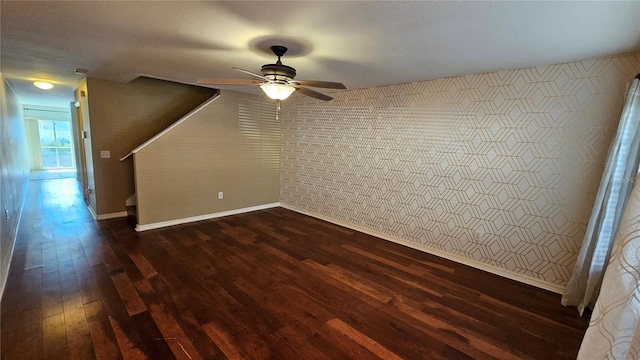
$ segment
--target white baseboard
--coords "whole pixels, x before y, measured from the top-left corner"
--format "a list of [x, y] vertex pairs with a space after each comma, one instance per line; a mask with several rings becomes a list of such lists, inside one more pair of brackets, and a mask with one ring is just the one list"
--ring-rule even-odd
[[138, 232], [161, 228], [171, 226], [187, 223], [206, 220], [227, 216], [250, 212], [260, 210], [277, 207], [279, 207], [281, 203], [278, 202], [244, 208], [215, 213], [207, 214], [184, 218], [142, 225], [138, 224], [135, 229]]
[[97, 219], [95, 220], [104, 220], [116, 218], [127, 217], [127, 211], [124, 211], [120, 212], [104, 214], [97, 215]]
[[449, 260], [466, 265], [497, 275], [526, 284], [556, 293], [562, 294], [565, 287], [520, 274], [511, 272], [491, 265], [439, 250], [422, 245], [409, 242], [405, 240], [385, 234], [334, 219], [318, 214], [309, 212], [287, 204], [282, 204], [279, 206], [306, 215], [311, 216], [341, 226], [370, 235], [424, 252]]
[[125, 211], [113, 213], [103, 214], [97, 215], [95, 211], [91, 206], [87, 206], [88, 209], [94, 220], [105, 220], [109, 219], [125, 217], [127, 216], [127, 212]]
[[98, 219], [97, 215], [95, 211], [92, 207], [93, 206], [88, 205], [87, 207], [90, 213], [94, 220], [98, 220]]

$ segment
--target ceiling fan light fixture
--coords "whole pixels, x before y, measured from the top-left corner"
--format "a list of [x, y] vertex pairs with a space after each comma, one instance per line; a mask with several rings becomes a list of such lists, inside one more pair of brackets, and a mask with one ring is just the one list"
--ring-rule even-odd
[[54, 86], [52, 83], [44, 81], [35, 81], [34, 80], [33, 85], [43, 90], [49, 90], [53, 88]]
[[249, 75], [254, 79], [199, 79], [197, 84], [218, 85], [246, 85], [248, 86], [259, 85], [264, 93], [270, 98], [276, 100], [285, 100], [295, 91], [302, 95], [325, 101], [329, 101], [334, 98], [308, 88], [309, 87], [315, 87], [335, 89], [346, 89], [345, 85], [341, 83], [327, 81], [307, 80], [293, 80], [296, 75], [296, 70], [292, 67], [282, 64], [281, 58], [288, 49], [283, 46], [275, 45], [270, 48], [278, 58], [276, 64], [266, 64], [261, 67], [261, 71], [262, 75], [238, 68], [233, 69]]
[[295, 90], [293, 86], [285, 84], [273, 83], [265, 83], [259, 86], [267, 96], [272, 99], [277, 100], [284, 100], [288, 98]]

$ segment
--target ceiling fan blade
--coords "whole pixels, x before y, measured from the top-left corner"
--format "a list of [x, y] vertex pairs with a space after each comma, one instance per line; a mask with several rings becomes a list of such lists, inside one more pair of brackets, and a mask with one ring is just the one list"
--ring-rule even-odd
[[295, 85], [293, 85], [296, 89], [299, 92], [304, 95], [312, 97], [321, 100], [325, 101], [329, 101], [333, 99], [333, 98], [329, 96], [313, 90]]
[[234, 67], [232, 68], [235, 70], [241, 72], [266, 81], [270, 81], [272, 80], [263, 76], [246, 70]]
[[204, 79], [198, 79], [197, 82], [198, 84], [217, 85], [259, 85], [264, 82], [256, 79], [222, 79], [206, 78]]
[[346, 86], [344, 84], [336, 82], [321, 81], [311, 80], [293, 80], [292, 83], [295, 83], [303, 86], [318, 87], [322, 88], [341, 89], [346, 89]]

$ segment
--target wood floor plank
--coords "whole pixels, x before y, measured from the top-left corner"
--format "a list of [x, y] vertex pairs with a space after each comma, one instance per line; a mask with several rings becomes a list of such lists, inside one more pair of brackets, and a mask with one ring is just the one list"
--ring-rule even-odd
[[[0, 351], [3, 359], [369, 359], [574, 359], [589, 319], [577, 317], [575, 309], [562, 307], [558, 295], [282, 208], [269, 209], [139, 233], [129, 226], [126, 219], [91, 220], [76, 179], [59, 179], [31, 184], [0, 309]], [[39, 201], [42, 193], [54, 196], [48, 201]]]
[[227, 358], [232, 359], [247, 359], [248, 357], [241, 348], [234, 343], [233, 336], [224, 330], [220, 328], [220, 326], [213, 322], [202, 325], [203, 329], [207, 334], [216, 344], [221, 350]]
[[380, 358], [365, 346], [357, 342], [342, 331], [326, 324], [324, 328], [319, 329], [320, 333], [344, 352], [349, 359], [373, 359]]
[[91, 271], [103, 297], [102, 299], [106, 310], [108, 314], [118, 320], [124, 319], [129, 316], [124, 303], [114, 283], [105, 266], [102, 264], [97, 264], [91, 267]]
[[308, 339], [306, 336], [302, 336], [297, 330], [285, 325], [283, 328], [279, 329], [275, 336], [276, 336], [283, 341], [286, 341], [289, 348], [297, 353], [299, 359], [330, 360], [333, 359], [317, 347], [309, 346]]
[[40, 308], [36, 308], [15, 313], [7, 314], [3, 316], [2, 327], [2, 344], [8, 342], [14, 346], [1, 352], [3, 359], [41, 359], [43, 355], [42, 352], [42, 321]]
[[413, 265], [406, 266], [402, 264], [372, 253], [348, 244], [343, 246], [344, 248], [349, 250], [355, 253], [366, 257], [379, 262], [393, 267], [406, 273], [421, 277], [427, 274], [428, 270], [424, 268], [420, 268]]
[[134, 262], [145, 279], [148, 279], [152, 277], [157, 275], [157, 271], [153, 267], [147, 260], [137, 249], [132, 249], [127, 252], [132, 261]]
[[[524, 359], [521, 355], [512, 354], [491, 343], [486, 341], [463, 328], [458, 328], [445, 321], [436, 318], [411, 307], [400, 301], [395, 301], [394, 306], [404, 313], [435, 330], [428, 333], [449, 346], [459, 350], [464, 353], [475, 358], [489, 358], [494, 357], [498, 359], [513, 360]], [[456, 334], [456, 336], [444, 336], [440, 334]]]
[[94, 266], [94, 265], [102, 263], [101, 253], [100, 253], [90, 235], [83, 235], [78, 237], [79, 239], [86, 257], [89, 266]]
[[153, 319], [149, 311], [145, 311], [132, 316], [130, 319], [131, 330], [134, 331], [149, 358], [154, 360], [171, 359], [175, 359], [170, 347], [166, 340], [163, 339], [163, 335], [158, 326]]
[[69, 359], [95, 359], [95, 354], [86, 318], [81, 294], [78, 292], [76, 293], [68, 294], [63, 297], [63, 302], [65, 326], [67, 335], [67, 342], [69, 350]]
[[318, 329], [327, 321], [336, 316], [321, 303], [294, 288], [288, 286], [284, 286], [275, 292], [264, 302], [265, 308], [272, 312], [279, 312], [281, 317], [286, 320], [287, 326], [292, 329], [295, 329], [298, 333], [310, 338], [316, 334]]
[[96, 245], [100, 252], [102, 260], [102, 264], [105, 265], [109, 272], [121, 270], [121, 265], [117, 257], [111, 248], [107, 241], [99, 241], [99, 238], [94, 240], [99, 242]]
[[34, 268], [30, 268], [23, 273], [23, 284], [21, 294], [21, 310], [26, 310], [40, 308], [42, 305], [42, 288], [41, 284], [42, 280], [42, 274], [41, 267]]
[[72, 259], [76, 270], [76, 274], [82, 297], [84, 304], [90, 303], [102, 299], [102, 294], [92, 272], [86, 257]]
[[46, 318], [50, 316], [59, 314], [63, 312], [63, 304], [59, 276], [57, 271], [42, 274], [42, 303], [41, 305], [43, 313], [43, 318]]
[[69, 352], [67, 340], [65, 322], [63, 313], [57, 313], [59, 314], [52, 315], [43, 319], [43, 326], [42, 330], [43, 334], [43, 343], [42, 347], [43, 353], [47, 355], [47, 358], [54, 359], [63, 359], [69, 357]]
[[63, 296], [69, 294], [75, 293], [81, 291], [78, 283], [74, 265], [72, 259], [66, 259], [61, 261], [59, 260], [58, 264], [60, 284], [60, 291]]
[[[170, 347], [174, 355], [178, 359], [203, 359], [183, 329], [168, 311], [160, 304], [155, 302], [148, 303], [150, 314], [155, 323], [162, 334], [162, 337]], [[154, 290], [146, 280], [140, 280], [134, 284], [137, 290], [145, 297], [149, 299], [155, 298]]]
[[123, 272], [112, 275], [111, 278], [128, 312], [129, 316], [133, 316], [138, 314], [147, 310], [147, 309], [144, 303], [141, 299], [134, 286], [129, 278], [126, 273]]
[[[180, 299], [164, 281], [161, 277], [156, 276], [148, 280], [153, 291], [146, 290], [140, 292], [141, 297], [145, 303], [149, 308], [156, 305], [162, 306], [164, 311], [171, 316], [178, 324], [193, 344], [193, 345], [204, 359], [214, 359], [224, 357], [220, 350], [202, 330], [201, 325], [191, 311], [189, 304], [181, 302]], [[215, 308], [221, 308], [226, 309], [224, 305], [219, 305], [214, 300], [210, 302], [216, 304]]]
[[309, 259], [302, 261], [306, 264], [318, 270], [322, 271], [331, 277], [358, 291], [359, 291], [383, 303], [389, 302], [394, 297], [386, 291], [380, 289], [380, 287], [366, 285], [362, 281], [358, 281], [354, 275], [335, 266], [330, 265], [326, 266], [319, 264], [312, 260]]
[[138, 341], [128, 336], [127, 332], [113, 317], [109, 316], [109, 320], [121, 354], [124, 360], [135, 360], [150, 359], [144, 352], [141, 347], [136, 344]]
[[212, 310], [207, 301], [212, 296], [182, 264], [173, 264], [165, 261], [164, 259], [171, 258], [175, 258], [172, 253], [176, 250], [170, 244], [161, 242], [145, 247], [145, 257], [152, 263], [154, 267], [161, 275], [157, 277], [153, 277], [148, 280], [154, 283], [160, 283], [169, 288], [172, 294], [171, 300], [175, 302], [177, 306], [188, 306], [189, 313], [194, 316], [199, 325], [206, 323], [212, 320]]
[[373, 354], [382, 359], [402, 360], [402, 358], [387, 349], [372, 339], [363, 334], [337, 318], [334, 318], [327, 321], [328, 327], [346, 336], [355, 342], [368, 350]]
[[342, 350], [339, 346], [320, 334], [320, 331], [319, 331], [307, 339], [307, 343], [311, 346], [320, 351], [323, 355], [329, 359], [348, 359], [349, 357], [346, 352]]
[[42, 266], [43, 264], [42, 270], [43, 274], [54, 272], [58, 272], [58, 264], [56, 250], [56, 245], [54, 240], [50, 240], [42, 243]]
[[43, 263], [42, 260], [42, 241], [33, 241], [29, 242], [25, 259], [25, 270], [41, 267]]
[[107, 313], [101, 300], [97, 300], [84, 305], [88, 326], [96, 356], [97, 359], [123, 359], [122, 355], [119, 350], [115, 334], [111, 326]]

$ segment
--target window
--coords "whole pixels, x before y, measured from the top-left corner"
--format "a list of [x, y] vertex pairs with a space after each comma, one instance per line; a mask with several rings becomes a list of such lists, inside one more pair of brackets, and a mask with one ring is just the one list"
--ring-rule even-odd
[[38, 125], [40, 140], [40, 145], [44, 169], [74, 168], [74, 154], [72, 150], [72, 136], [71, 125], [69, 121], [38, 120]]

